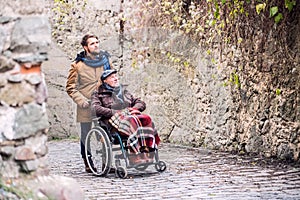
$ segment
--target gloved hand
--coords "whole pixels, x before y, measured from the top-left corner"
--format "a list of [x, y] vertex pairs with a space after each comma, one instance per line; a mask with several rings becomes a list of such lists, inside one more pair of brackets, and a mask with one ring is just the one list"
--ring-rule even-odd
[[86, 101], [80, 106], [83, 108], [89, 108], [90, 106], [89, 102], [87, 101]]
[[131, 115], [138, 115], [142, 113], [136, 108], [132, 107], [127, 109], [129, 110], [127, 111], [129, 111]]

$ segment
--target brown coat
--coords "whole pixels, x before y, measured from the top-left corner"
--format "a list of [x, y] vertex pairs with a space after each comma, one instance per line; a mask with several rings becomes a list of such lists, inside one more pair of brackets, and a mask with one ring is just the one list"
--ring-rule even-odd
[[134, 97], [127, 89], [126, 91], [126, 86], [124, 85], [121, 86], [122, 90], [123, 98], [123, 102], [120, 101], [117, 97], [115, 93], [106, 89], [105, 89], [102, 84], [98, 89], [98, 91], [93, 92], [91, 100], [92, 106], [94, 110], [97, 117], [101, 117], [101, 121], [106, 121], [112, 117], [116, 112], [116, 111], [124, 109], [129, 107], [138, 109], [141, 112], [145, 110], [146, 109], [146, 105], [144, 101], [143, 101], [139, 98]]
[[68, 94], [73, 100], [77, 105], [77, 114], [76, 118], [77, 122], [91, 122], [92, 118], [91, 109], [89, 108], [82, 108], [83, 102], [90, 101], [91, 95], [96, 89], [99, 85], [100, 81], [100, 77], [103, 71], [103, 66], [96, 68], [91, 67], [86, 65], [81, 61], [77, 62], [79, 63], [73, 62], [71, 65], [67, 79], [66, 86], [66, 90]]

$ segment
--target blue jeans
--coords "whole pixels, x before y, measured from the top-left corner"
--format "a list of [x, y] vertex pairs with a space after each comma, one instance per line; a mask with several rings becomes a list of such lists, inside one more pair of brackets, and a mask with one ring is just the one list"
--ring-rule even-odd
[[80, 125], [81, 130], [80, 141], [81, 155], [84, 160], [86, 158], [85, 153], [85, 142], [87, 135], [90, 130], [92, 126], [92, 122], [81, 122]]

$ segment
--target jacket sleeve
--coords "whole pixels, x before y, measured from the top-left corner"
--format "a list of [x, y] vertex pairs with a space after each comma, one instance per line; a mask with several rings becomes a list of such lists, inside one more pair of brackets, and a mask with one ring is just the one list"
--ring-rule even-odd
[[146, 103], [139, 98], [134, 97], [127, 89], [126, 91], [125, 89], [124, 94], [126, 97], [127, 98], [129, 99], [131, 103], [130, 107], [138, 109], [141, 113], [142, 112], [146, 109]]
[[69, 73], [67, 79], [66, 86], [66, 90], [68, 94], [73, 100], [77, 105], [82, 106], [84, 102], [88, 101], [88, 99], [83, 96], [78, 90], [78, 85], [77, 87], [78, 79], [78, 73], [76, 68], [76, 64], [74, 63], [72, 63], [70, 69], [69, 68]]
[[98, 96], [98, 92], [96, 91], [95, 90], [92, 94], [91, 99], [91, 104], [92, 112], [94, 112], [95, 113], [97, 117], [111, 118], [116, 112], [117, 111], [109, 108], [103, 107], [102, 103]]

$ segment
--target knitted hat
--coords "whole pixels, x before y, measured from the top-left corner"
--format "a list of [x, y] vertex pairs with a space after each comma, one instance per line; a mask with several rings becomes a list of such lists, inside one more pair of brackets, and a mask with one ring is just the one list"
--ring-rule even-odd
[[108, 69], [110, 70], [106, 70], [102, 73], [101, 77], [101, 81], [105, 80], [106, 78], [112, 74], [114, 74], [118, 72], [114, 69]]

